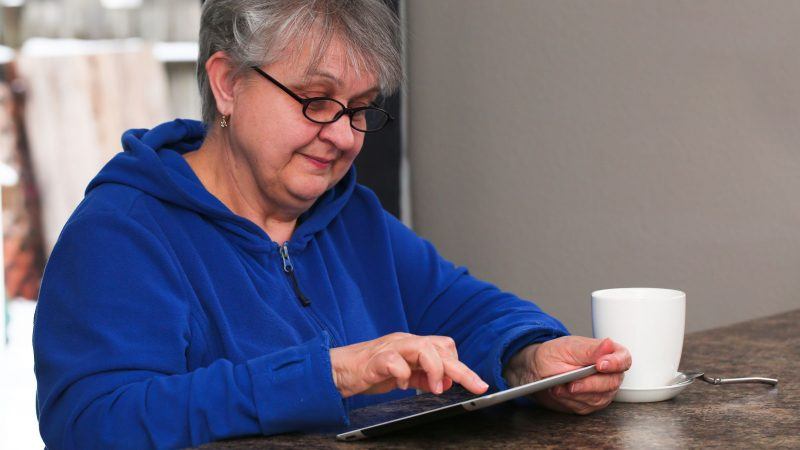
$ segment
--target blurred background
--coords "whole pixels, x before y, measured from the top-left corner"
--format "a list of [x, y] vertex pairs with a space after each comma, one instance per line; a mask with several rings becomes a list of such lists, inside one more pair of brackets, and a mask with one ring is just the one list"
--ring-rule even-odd
[[43, 267], [64, 223], [83, 196], [83, 189], [104, 163], [120, 150], [119, 137], [128, 128], [148, 128], [175, 117], [199, 118], [200, 104], [194, 77], [200, 12], [200, 0], [0, 0], [0, 161], [3, 209], [2, 214], [6, 299], [0, 324], [0, 342], [5, 341], [4, 350], [0, 350], [0, 449], [42, 448], [35, 415], [35, 384], [31, 346], [32, 318]]
[[[800, 195], [800, 57], [800, 2], [727, 0], [684, 1], [628, 0], [400, 0], [391, 3], [401, 14], [406, 32], [407, 89], [389, 102], [399, 121], [379, 138], [370, 138], [358, 161], [359, 179], [376, 191], [387, 209], [432, 242], [447, 257], [481, 277], [533, 301], [563, 321], [575, 334], [592, 335], [588, 294], [595, 289], [630, 286], [672, 287], [687, 292], [687, 333], [800, 308]], [[119, 148], [119, 135], [128, 128], [148, 128], [175, 117], [199, 118], [199, 98], [194, 78], [200, 0], [0, 0], [0, 160], [5, 296], [0, 327], [0, 448], [42, 448], [36, 429], [30, 331], [39, 282], [48, 253], [89, 180]]]

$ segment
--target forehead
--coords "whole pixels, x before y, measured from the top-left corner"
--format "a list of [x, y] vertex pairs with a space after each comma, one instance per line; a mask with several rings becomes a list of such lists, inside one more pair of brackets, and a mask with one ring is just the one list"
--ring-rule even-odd
[[353, 88], [362, 90], [378, 87], [378, 78], [375, 71], [371, 69], [364, 56], [360, 55], [342, 41], [337, 36], [333, 36], [328, 43], [321, 43], [310, 36], [295, 45], [288, 45], [275, 63], [268, 65], [273, 70], [280, 70], [288, 82], [305, 83], [317, 81], [334, 85], [340, 88]]

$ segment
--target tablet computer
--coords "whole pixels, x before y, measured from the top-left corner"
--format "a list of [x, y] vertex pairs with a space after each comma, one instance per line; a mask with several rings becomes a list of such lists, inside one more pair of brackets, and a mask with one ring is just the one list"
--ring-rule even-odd
[[545, 378], [541, 380], [494, 393], [470, 399], [453, 404], [379, 423], [338, 434], [337, 439], [345, 441], [357, 440], [382, 435], [421, 424], [457, 415], [466, 412], [481, 409], [569, 382], [597, 373], [596, 367], [593, 365]]

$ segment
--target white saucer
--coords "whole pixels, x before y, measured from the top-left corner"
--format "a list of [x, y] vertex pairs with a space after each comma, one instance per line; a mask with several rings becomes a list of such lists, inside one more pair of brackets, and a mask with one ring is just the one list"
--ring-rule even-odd
[[656, 402], [672, 399], [680, 393], [694, 381], [693, 379], [679, 383], [660, 387], [650, 388], [620, 388], [614, 398], [615, 402], [631, 403]]

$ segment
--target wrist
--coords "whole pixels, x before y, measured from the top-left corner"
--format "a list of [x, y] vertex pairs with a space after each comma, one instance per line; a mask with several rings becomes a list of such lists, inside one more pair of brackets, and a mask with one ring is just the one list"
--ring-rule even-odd
[[339, 393], [344, 397], [341, 386], [341, 378], [339, 365], [340, 357], [340, 350], [337, 348], [331, 348], [329, 352], [330, 357], [331, 369], [332, 378], [334, 385]]
[[511, 358], [503, 370], [503, 376], [510, 387], [517, 386], [539, 380], [540, 378], [536, 369], [536, 353], [541, 344], [537, 343], [524, 347]]

